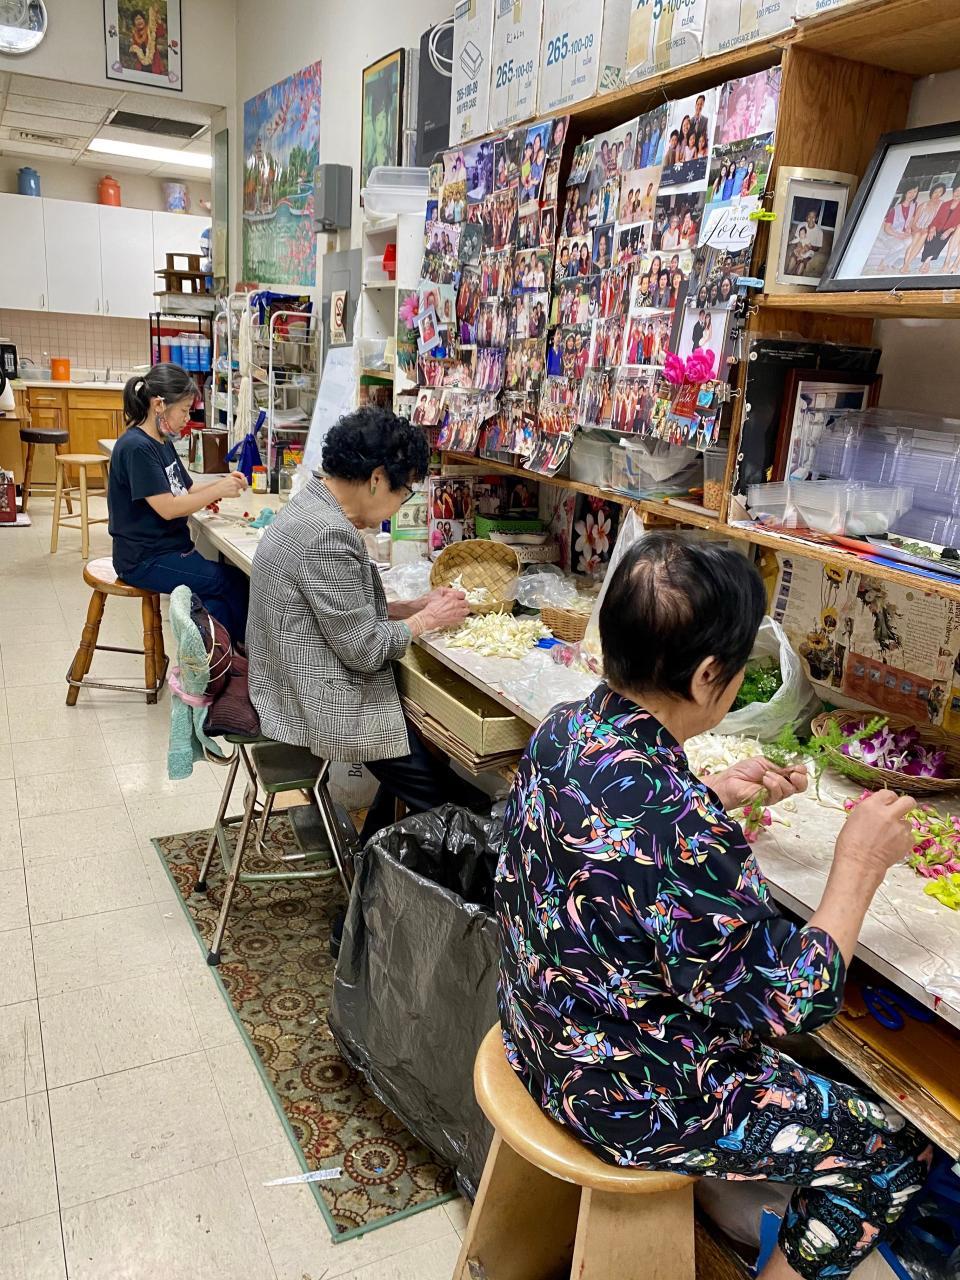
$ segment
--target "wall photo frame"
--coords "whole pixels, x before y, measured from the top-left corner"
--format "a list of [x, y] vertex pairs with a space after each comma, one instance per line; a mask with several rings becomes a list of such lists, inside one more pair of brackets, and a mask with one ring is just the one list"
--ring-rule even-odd
[[960, 120], [882, 135], [819, 286], [821, 291], [952, 289], [960, 285]]
[[181, 19], [181, 0], [103, 0], [107, 79], [179, 92], [183, 90], [183, 57]]
[[776, 292], [799, 292], [816, 288], [824, 273], [847, 214], [847, 210], [857, 184], [857, 176], [847, 173], [787, 166], [777, 169], [773, 214], [767, 260], [767, 278], [775, 281]]
[[397, 50], [365, 68], [362, 74], [361, 153], [360, 180], [361, 191], [365, 188], [373, 169], [379, 166], [396, 166], [400, 164], [403, 133], [403, 110], [405, 51]]

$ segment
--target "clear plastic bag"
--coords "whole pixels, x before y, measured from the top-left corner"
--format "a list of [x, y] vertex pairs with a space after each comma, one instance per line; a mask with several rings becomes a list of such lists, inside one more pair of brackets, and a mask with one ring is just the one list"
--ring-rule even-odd
[[767, 703], [757, 702], [727, 714], [713, 732], [721, 734], [736, 734], [756, 737], [763, 741], [772, 741], [787, 727], [808, 729], [810, 720], [821, 708], [820, 700], [804, 673], [800, 658], [793, 649], [782, 627], [768, 615], [762, 621], [752, 653], [754, 659], [774, 657], [778, 660], [783, 683], [781, 687]]
[[430, 580], [431, 564], [423, 560], [415, 563], [398, 565], [386, 571], [381, 578], [388, 600], [405, 602], [417, 599], [431, 591]]
[[632, 507], [622, 522], [616, 542], [608, 564], [605, 578], [591, 614], [581, 646], [582, 655], [602, 675], [602, 653], [599, 629], [599, 618], [607, 588], [621, 559], [633, 546], [645, 536], [645, 530], [641, 519]]
[[535, 569], [523, 574], [517, 578], [505, 594], [505, 598], [512, 598], [522, 607], [533, 610], [539, 610], [545, 607], [568, 607], [575, 602], [579, 594], [575, 582], [565, 576], [558, 567], [547, 565], [537, 565]]

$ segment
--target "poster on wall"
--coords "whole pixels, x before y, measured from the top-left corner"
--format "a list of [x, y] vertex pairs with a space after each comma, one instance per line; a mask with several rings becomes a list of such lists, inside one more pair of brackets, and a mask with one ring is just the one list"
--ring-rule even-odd
[[104, 24], [106, 48], [106, 75], [108, 79], [182, 92], [182, 63], [181, 10], [180, 0], [152, 0], [151, 4], [140, 0], [104, 0]]
[[363, 70], [362, 105], [361, 164], [360, 183], [361, 191], [365, 188], [371, 172], [378, 166], [396, 166], [400, 164], [401, 156], [404, 51], [397, 50]]
[[265, 284], [314, 286], [316, 282], [316, 242], [313, 226], [314, 199], [313, 178], [320, 156], [321, 62], [317, 62], [245, 102], [244, 113], [243, 281]]

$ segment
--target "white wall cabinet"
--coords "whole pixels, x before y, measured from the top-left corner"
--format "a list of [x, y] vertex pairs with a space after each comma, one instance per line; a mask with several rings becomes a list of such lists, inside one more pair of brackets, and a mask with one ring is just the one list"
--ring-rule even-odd
[[80, 202], [44, 199], [45, 249], [50, 311], [83, 315], [103, 314], [99, 206]]
[[35, 311], [48, 309], [49, 302], [45, 250], [43, 199], [3, 193], [0, 197], [0, 307]]
[[210, 217], [164, 212], [153, 212], [154, 267], [158, 269], [166, 267], [166, 254], [171, 253], [180, 253], [201, 254], [201, 233], [211, 225]]
[[155, 309], [154, 292], [157, 284], [154, 269], [153, 214], [147, 210], [100, 206], [99, 211], [99, 241], [103, 312], [108, 316], [144, 319]]

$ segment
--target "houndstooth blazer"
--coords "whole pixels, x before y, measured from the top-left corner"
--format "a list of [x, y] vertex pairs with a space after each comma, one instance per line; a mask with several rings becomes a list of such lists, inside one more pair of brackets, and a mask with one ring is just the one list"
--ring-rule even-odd
[[319, 478], [314, 477], [265, 531], [253, 559], [246, 640], [249, 659], [249, 690], [264, 734], [273, 740], [308, 747], [318, 756], [333, 761], [366, 762], [408, 755], [409, 741], [392, 666], [410, 644], [412, 634], [402, 622], [388, 621], [387, 602], [378, 572], [369, 559], [362, 536], [344, 516], [336, 500]]

